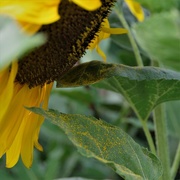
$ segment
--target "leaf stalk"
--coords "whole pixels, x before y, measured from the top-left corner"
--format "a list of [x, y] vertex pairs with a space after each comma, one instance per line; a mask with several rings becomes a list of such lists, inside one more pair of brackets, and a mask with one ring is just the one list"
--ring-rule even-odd
[[171, 169], [170, 173], [171, 171], [171, 178], [174, 179], [175, 179], [176, 174], [180, 165], [180, 141], [176, 152], [176, 154], [172, 165]]
[[124, 28], [128, 30], [128, 33], [127, 34], [133, 49], [134, 54], [137, 62], [137, 64], [139, 67], [143, 67], [143, 62], [140, 54], [139, 49], [133, 35], [131, 30], [127, 22], [126, 23], [126, 19], [124, 17], [123, 13], [119, 11], [118, 7], [115, 7], [115, 11], [119, 19], [124, 27]]
[[151, 152], [155, 155], [156, 155], [156, 151], [152, 137], [147, 126], [147, 121], [141, 121], [143, 129], [144, 132], [149, 145]]

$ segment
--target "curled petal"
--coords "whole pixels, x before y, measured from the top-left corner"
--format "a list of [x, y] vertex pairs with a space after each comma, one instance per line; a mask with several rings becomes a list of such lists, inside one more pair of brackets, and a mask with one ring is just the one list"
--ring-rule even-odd
[[122, 34], [127, 33], [127, 30], [123, 28], [110, 28], [110, 27], [109, 23], [107, 19], [106, 18], [102, 24], [101, 23], [101, 28], [99, 32], [98, 31], [96, 38], [95, 36], [95, 40], [94, 38], [89, 45], [89, 47], [88, 48], [92, 50], [93, 49], [95, 48], [98, 54], [102, 57], [105, 62], [106, 60], [106, 56], [104, 52], [100, 49], [99, 44], [102, 40], [107, 38], [111, 35], [109, 34]]

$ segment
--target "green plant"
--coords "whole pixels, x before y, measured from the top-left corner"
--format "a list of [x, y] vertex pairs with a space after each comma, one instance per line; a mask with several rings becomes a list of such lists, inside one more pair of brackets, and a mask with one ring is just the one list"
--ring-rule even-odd
[[[145, 1], [137, 0], [143, 3], [144, 7], [150, 10], [152, 14], [139, 24], [134, 19], [130, 22], [134, 25], [128, 25], [127, 19], [124, 16], [121, 3], [117, 3], [114, 10], [116, 17], [114, 14], [110, 17], [110, 21], [119, 20], [114, 26], [122, 25], [128, 30], [128, 34], [120, 39], [117, 35], [113, 35], [109, 43], [110, 47], [107, 51], [107, 59], [108, 63], [103, 63], [99, 61], [86, 62], [76, 66], [57, 81], [57, 88], [70, 88], [71, 91], [60, 89], [60, 91], [55, 89], [52, 93], [53, 95], [58, 94], [78, 104], [79, 109], [74, 111], [76, 105], [72, 105], [72, 113], [69, 107], [65, 109], [65, 113], [50, 109], [46, 111], [40, 108], [32, 107], [27, 109], [43, 116], [54, 124], [60, 127], [82, 155], [95, 158], [111, 168], [119, 175], [125, 179], [155, 179], [167, 180], [174, 179], [178, 171], [180, 159], [180, 120], [178, 107], [180, 102], [176, 101], [173, 109], [173, 104], [163, 104], [169, 101], [180, 100], [180, 60], [180, 16], [177, 3], [178, 1], [163, 1], [147, 0]], [[106, 98], [100, 94], [108, 91], [110, 91], [120, 94], [124, 102], [119, 101], [113, 104], [107, 103], [100, 98]], [[168, 132], [170, 137], [176, 139], [178, 145], [175, 157], [170, 160], [168, 136]], [[147, 140], [147, 144], [142, 145], [145, 141], [137, 143], [132, 138], [134, 133], [132, 133], [142, 127]], [[76, 89], [73, 87], [84, 86], [86, 88]], [[105, 108], [108, 112], [102, 112]], [[82, 114], [74, 114], [77, 111]], [[115, 119], [113, 122], [109, 118]], [[176, 127], [171, 124], [176, 123]], [[130, 131], [131, 125], [134, 127]], [[57, 161], [55, 166], [58, 167]], [[51, 167], [53, 167], [54, 160]]]
[[[128, 37], [137, 63], [137, 67], [130, 67], [118, 64], [103, 63], [99, 61], [93, 61], [79, 65], [73, 68], [58, 81], [57, 87], [73, 87], [93, 84], [93, 87], [107, 89], [122, 94], [131, 106], [138, 118], [145, 134], [149, 145], [150, 151], [143, 148], [133, 141], [130, 136], [122, 131], [119, 127], [108, 124], [101, 120], [96, 119], [92, 117], [82, 115], [64, 114], [53, 110], [45, 111], [35, 108], [29, 108], [34, 112], [41, 114], [64, 130], [69, 138], [78, 149], [80, 153], [88, 157], [94, 157], [112, 168], [118, 174], [126, 179], [174, 179], [177, 172], [179, 161], [180, 148], [178, 147], [174, 161], [170, 169], [169, 149], [167, 135], [167, 123], [165, 115], [164, 102], [172, 100], [180, 100], [180, 73], [164, 68], [158, 68], [162, 65], [179, 70], [180, 53], [179, 48], [180, 39], [179, 12], [175, 7], [176, 3], [164, 2], [157, 3], [161, 11], [155, 9], [158, 7], [153, 2], [145, 4], [147, 8], [154, 10], [151, 16], [141, 23], [137, 23], [130, 27], [123, 15], [121, 7], [117, 5], [115, 11], [121, 23], [128, 31]], [[153, 120], [155, 128], [155, 145], [147, 124], [151, 112], [153, 112]], [[145, 68], [141, 54], [145, 54], [149, 59], [151, 66]], [[141, 49], [138, 48], [137, 41]], [[120, 41], [118, 44], [123, 45]]]

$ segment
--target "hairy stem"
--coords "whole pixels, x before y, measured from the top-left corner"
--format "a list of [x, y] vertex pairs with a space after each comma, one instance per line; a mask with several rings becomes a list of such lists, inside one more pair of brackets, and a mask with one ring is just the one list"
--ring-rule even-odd
[[[134, 54], [136, 59], [137, 64], [139, 67], [143, 67], [144, 66], [143, 63], [139, 50], [133, 35], [129, 26], [127, 22], [126, 21], [122, 12], [120, 12], [118, 7], [115, 7], [115, 11], [119, 19], [124, 27], [124, 28], [128, 30], [128, 33], [127, 34], [130, 41], [131, 45], [133, 49]], [[143, 121], [142, 119], [141, 123], [142, 123], [143, 130], [147, 139], [150, 149], [153, 154], [156, 154], [155, 146], [151, 135], [147, 126], [147, 121]]]
[[164, 106], [165, 105], [161, 104], [154, 109], [153, 116], [155, 127], [156, 140], [157, 150], [157, 154], [162, 163], [163, 169], [163, 174], [161, 178], [163, 180], [169, 180], [171, 179], [170, 174], [170, 168], [169, 151], [168, 145], [167, 132], [167, 127], [165, 115]]
[[142, 121], [142, 124], [143, 130], [146, 136], [146, 138], [148, 142], [150, 149], [153, 154], [156, 154], [155, 146], [151, 135], [147, 126], [147, 122], [146, 121]]

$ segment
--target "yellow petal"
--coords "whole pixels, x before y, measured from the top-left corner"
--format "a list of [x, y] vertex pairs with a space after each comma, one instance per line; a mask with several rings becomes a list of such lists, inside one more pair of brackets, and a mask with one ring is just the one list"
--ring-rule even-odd
[[[22, 144], [21, 153], [21, 157], [23, 162], [26, 167], [30, 168], [32, 164], [33, 158], [34, 139], [35, 133], [38, 123], [38, 115], [37, 115], [33, 113], [30, 114], [24, 118], [24, 121], [26, 121], [25, 130], [23, 134]], [[31, 116], [31, 118], [28, 117]]]
[[133, 0], [125, 0], [125, 1], [133, 15], [138, 19], [138, 21], [142, 22], [144, 19], [144, 13], [142, 8], [140, 4], [137, 2]]
[[[33, 159], [33, 148], [36, 143], [37, 146], [37, 140], [38, 136], [37, 132], [39, 133], [40, 128], [42, 123], [44, 119], [45, 118], [41, 117], [38, 115], [31, 112], [28, 112], [30, 113], [26, 116], [25, 116], [24, 120], [26, 123], [25, 132], [24, 130], [22, 142], [23, 145], [21, 149], [21, 157], [23, 162], [26, 167], [31, 167]], [[48, 108], [47, 107], [49, 97], [51, 88], [52, 88], [52, 83], [49, 85], [45, 85], [41, 91], [41, 92], [38, 92], [37, 90], [32, 94], [32, 98], [36, 98], [40, 97], [42, 100], [40, 101], [42, 104], [44, 109]], [[40, 94], [38, 93], [41, 93], [41, 97], [40, 96]], [[40, 104], [37, 105], [40, 106]], [[39, 145], [38, 147], [40, 147]]]
[[60, 18], [58, 14], [58, 7], [60, 3], [60, 0], [46, 1], [48, 0], [39, 0], [35, 2], [36, 1], [30, 0], [2, 0], [0, 4], [0, 14], [3, 14], [8, 15], [15, 19], [19, 21], [26, 22], [34, 24], [47, 24], [52, 23], [56, 21]]
[[113, 34], [126, 34], [128, 31], [126, 29], [122, 28], [110, 28], [102, 27], [102, 31], [106, 33]]
[[102, 4], [100, 0], [70, 0], [79, 6], [85, 9], [85, 10], [92, 11], [98, 9], [100, 7], [101, 7]]
[[17, 62], [14, 62], [11, 67], [11, 71], [9, 74], [9, 68], [6, 69], [1, 72], [0, 73], [0, 123], [10, 103], [13, 93], [14, 79], [15, 79], [18, 67]]
[[39, 144], [38, 139], [41, 125], [43, 122], [44, 118], [41, 116], [39, 116], [38, 119], [39, 124], [38, 124], [35, 132], [34, 141], [34, 145], [39, 151], [43, 151], [43, 147]]
[[105, 28], [109, 28], [109, 23], [107, 19], [105, 19], [103, 23], [101, 25], [101, 29], [100, 30], [95, 37], [96, 38], [92, 40], [88, 47], [88, 49], [92, 49], [96, 48], [96, 47], [100, 42], [100, 41], [109, 37], [110, 35], [110, 34], [103, 31], [102, 28], [107, 27]]
[[10, 103], [8, 108], [6, 112], [0, 122], [0, 133], [1, 131], [0, 138], [0, 156], [1, 156], [9, 149], [15, 138], [21, 125], [26, 110], [25, 111], [24, 104], [25, 106], [24, 101], [31, 98], [30, 93], [25, 93], [23, 86], [21, 86], [18, 84], [15, 85], [14, 90], [13, 96]]
[[108, 20], [109, 19], [104, 19], [104, 21], [101, 25], [100, 31], [98, 32], [96, 37], [91, 42], [88, 47], [88, 49], [92, 49], [91, 50], [95, 48], [97, 52], [102, 58], [105, 62], [106, 60], [106, 56], [104, 52], [100, 49], [99, 44], [102, 40], [107, 38], [111, 35], [109, 34], [123, 34], [129, 32], [126, 29], [122, 28], [110, 28], [110, 26]]
[[97, 53], [101, 56], [104, 61], [106, 61], [106, 56], [104, 52], [103, 52], [99, 46], [98, 44], [96, 48]]
[[42, 147], [38, 143], [38, 137], [41, 125], [44, 119], [44, 118], [29, 111], [24, 108], [24, 106], [30, 107], [35, 106], [40, 107], [41, 105], [45, 109], [47, 108], [50, 92], [52, 88], [52, 83], [43, 87], [39, 86], [31, 89], [29, 89], [27, 85], [21, 85], [17, 83], [14, 83], [13, 94], [11, 101], [8, 108], [5, 113], [2, 119], [0, 119], [0, 157], [7, 152], [7, 156], [6, 167], [10, 167], [14, 166], [17, 162], [19, 158], [19, 154], [21, 154], [22, 159], [26, 167], [30, 167], [32, 163], [33, 157], [33, 150], [34, 144], [38, 149], [42, 150]]
[[17, 162], [19, 159], [22, 143], [22, 139], [25, 127], [25, 121], [22, 121], [21, 125], [15, 138], [12, 144], [8, 150], [7, 149], [6, 156], [6, 167], [9, 168], [13, 167]]

